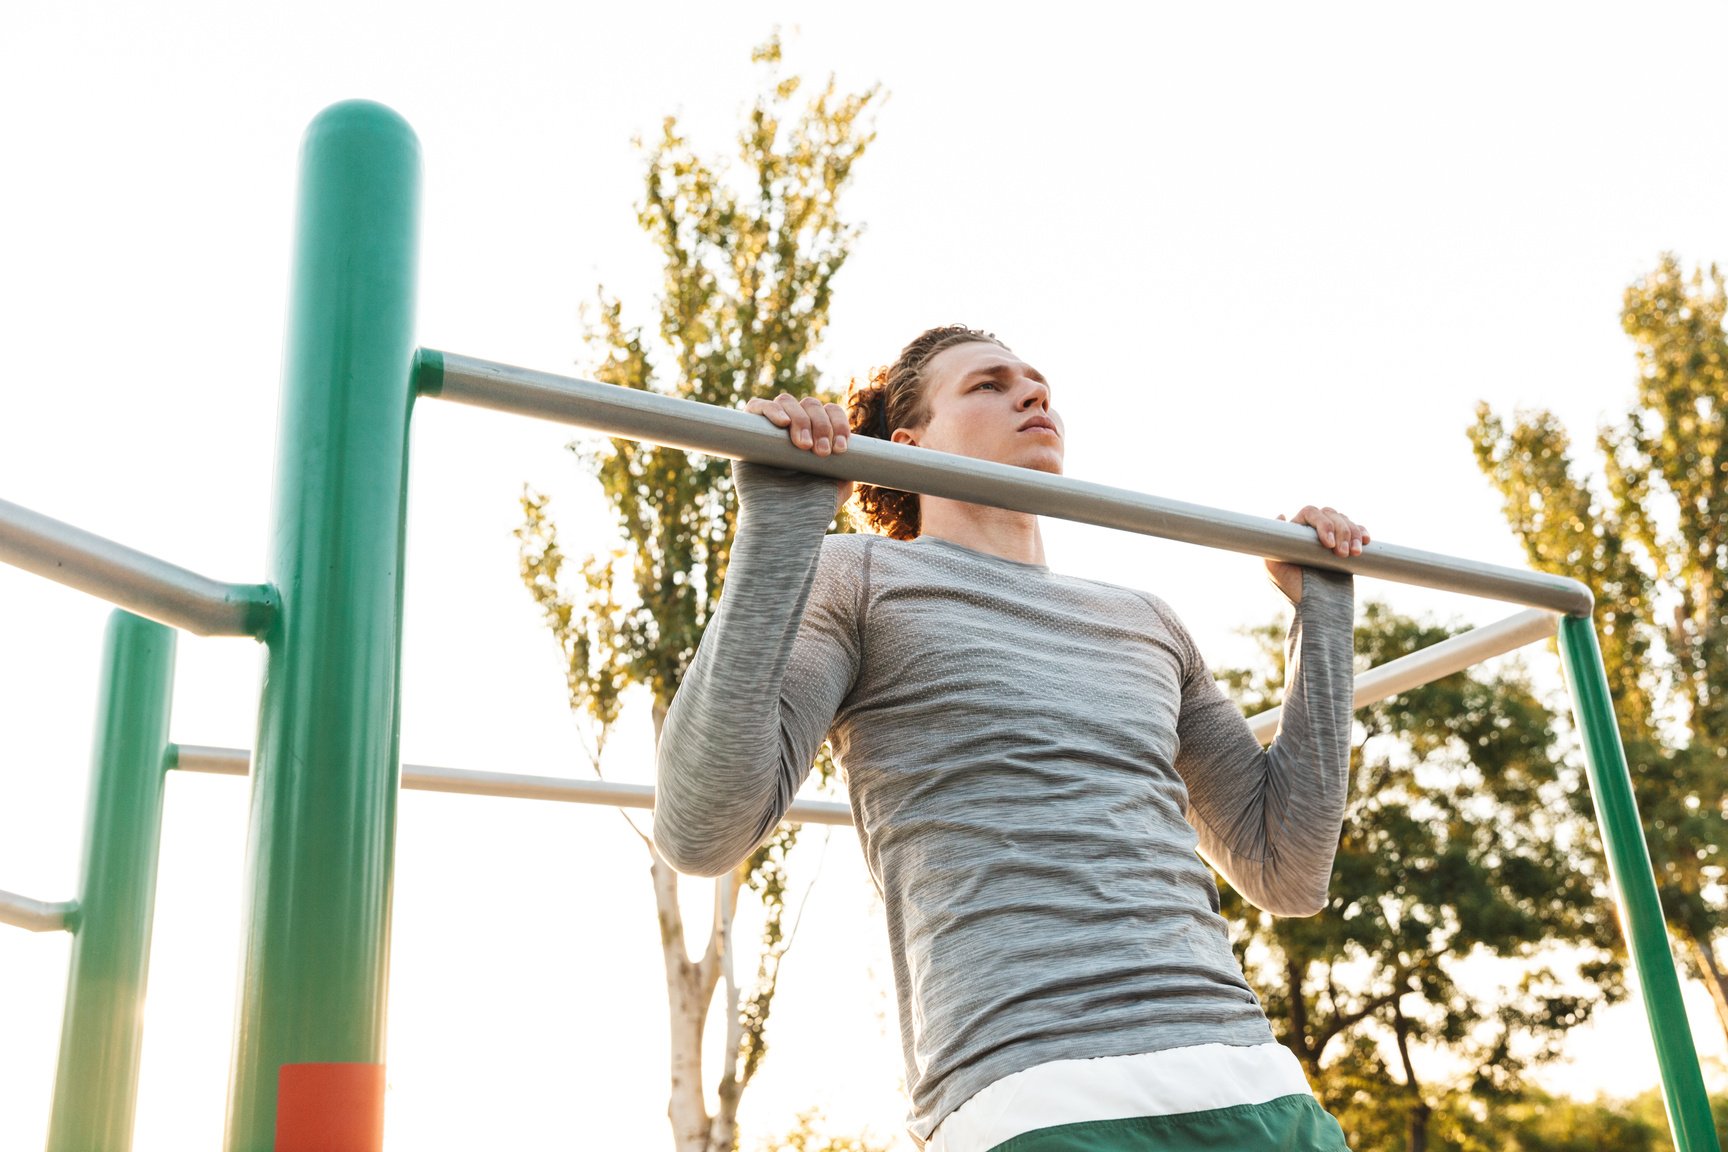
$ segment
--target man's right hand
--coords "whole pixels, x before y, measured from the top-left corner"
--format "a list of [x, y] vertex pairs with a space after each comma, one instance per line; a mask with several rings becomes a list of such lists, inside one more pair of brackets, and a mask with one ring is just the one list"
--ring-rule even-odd
[[[746, 403], [745, 411], [766, 416], [776, 427], [787, 429], [790, 442], [794, 447], [809, 451], [820, 457], [846, 452], [851, 431], [845, 407], [836, 403], [825, 403], [813, 397], [796, 398], [785, 392], [773, 399], [753, 398]], [[838, 485], [837, 507], [849, 499], [853, 488], [852, 481], [840, 481]]]

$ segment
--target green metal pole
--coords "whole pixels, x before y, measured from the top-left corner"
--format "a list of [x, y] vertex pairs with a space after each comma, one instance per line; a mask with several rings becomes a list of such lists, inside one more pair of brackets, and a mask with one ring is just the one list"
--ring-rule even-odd
[[253, 765], [249, 837], [247, 931], [227, 1122], [228, 1152], [258, 1152], [295, 1146], [295, 1132], [316, 1127], [330, 1147], [375, 1147], [381, 1129], [385, 1015], [398, 753], [398, 704], [408, 432], [411, 411], [420, 158], [418, 141], [404, 119], [381, 105], [356, 100], [329, 107], [310, 124], [303, 143], [281, 407], [270, 580], [280, 592], [282, 607], [266, 638], [268, 658]]
[[1639, 818], [1597, 638], [1590, 617], [1565, 616], [1560, 622], [1559, 643], [1579, 729], [1582, 734], [1590, 786], [1635, 975], [1654, 1037], [1671, 1131], [1679, 1152], [1720, 1152], [1696, 1050], [1683, 1003], [1648, 851]]
[[122, 1152], [131, 1147], [159, 845], [176, 636], [169, 627], [117, 610], [107, 627], [76, 916], [59, 1058], [47, 1143], [48, 1152]]

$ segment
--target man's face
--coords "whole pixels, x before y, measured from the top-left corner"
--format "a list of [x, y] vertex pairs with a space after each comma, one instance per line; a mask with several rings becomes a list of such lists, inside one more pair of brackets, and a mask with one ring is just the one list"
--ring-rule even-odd
[[1060, 474], [1064, 456], [1064, 425], [1051, 405], [1049, 384], [1037, 370], [995, 343], [969, 342], [945, 349], [926, 365], [926, 398], [928, 417], [922, 427], [895, 429], [894, 440], [947, 452]]

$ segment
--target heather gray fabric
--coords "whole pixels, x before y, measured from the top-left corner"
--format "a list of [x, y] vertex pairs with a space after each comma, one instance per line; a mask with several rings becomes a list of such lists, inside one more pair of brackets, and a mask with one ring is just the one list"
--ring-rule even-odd
[[1291, 634], [1283, 728], [1264, 752], [1212, 679], [1186, 628], [1158, 597], [925, 538], [907, 542], [866, 535], [824, 535], [834, 513], [834, 481], [742, 463], [733, 468], [742, 508], [723, 597], [666, 718], [659, 751], [655, 844], [678, 870], [712, 876], [735, 867], [778, 822], [828, 735], [842, 765], [865, 856], [885, 903], [915, 1136], [922, 1143], [947, 1114], [993, 1080], [1047, 1061], [1130, 1054], [1212, 1042], [1250, 1046], [1273, 1040], [1268, 1024], [1231, 951], [1213, 879], [1196, 847], [1252, 902], [1276, 914], [1311, 915], [1323, 906], [1344, 810], [1351, 717], [1353, 592], [1351, 577], [1307, 568]]

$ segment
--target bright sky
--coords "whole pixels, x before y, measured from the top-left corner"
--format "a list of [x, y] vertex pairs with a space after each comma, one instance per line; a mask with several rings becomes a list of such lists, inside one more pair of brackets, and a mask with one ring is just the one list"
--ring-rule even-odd
[[[633, 218], [641, 164], [629, 141], [675, 111], [706, 150], [723, 152], [755, 86], [747, 52], [777, 23], [787, 28], [789, 67], [891, 91], [848, 207], [868, 228], [841, 280], [825, 360], [838, 380], [888, 359], [922, 327], [957, 320], [993, 329], [1051, 378], [1068, 423], [1070, 475], [1266, 515], [1331, 502], [1391, 541], [1504, 563], [1522, 561], [1463, 437], [1475, 401], [1554, 407], [1582, 439], [1630, 397], [1634, 367], [1616, 318], [1622, 288], [1670, 249], [1691, 261], [1728, 258], [1718, 74], [1728, 15], [1715, 6], [1441, 5], [1066, 5], [1007, 16], [1001, 6], [667, 2], [653, 5], [161, 4], [10, 5], [0, 17], [0, 316], [11, 361], [0, 433], [0, 496], [225, 580], [263, 578], [296, 153], [302, 128], [326, 104], [357, 95], [391, 104], [417, 128], [426, 158], [421, 343], [558, 372], [582, 367], [577, 308], [604, 281], [644, 320], [658, 267]], [[400, 802], [387, 1134], [392, 1149], [665, 1147], [664, 1001], [644, 852], [615, 813], [602, 809], [408, 793]], [[581, 770], [555, 653], [515, 575], [516, 500], [525, 481], [553, 494], [576, 548], [604, 546], [607, 521], [554, 426], [426, 402], [414, 430], [401, 750], [407, 761], [554, 774]], [[140, 1152], [219, 1146], [238, 956], [245, 784], [175, 776], [169, 786], [136, 1145]], [[775, 1009], [772, 1055], [745, 1105], [746, 1147], [818, 1105], [835, 1131], [899, 1132], [901, 1065], [881, 920], [850, 833], [835, 832]], [[0, 600], [0, 888], [54, 900], [74, 893], [104, 604], [3, 568]], [[1254, 560], [1050, 523], [1045, 534], [1054, 567], [1156, 589], [1187, 619], [1215, 664], [1243, 654], [1233, 628], [1266, 620], [1280, 603]], [[46, 1127], [67, 953], [66, 937], [0, 929], [0, 1147], [40, 1147]], [[251, 747], [261, 653], [251, 642], [181, 637], [173, 732], [178, 742]], [[1562, 1087], [1632, 1093], [1656, 1083], [1648, 1036], [1634, 1007], [1579, 1035]], [[1510, 609], [1363, 581], [1361, 594], [1478, 623]], [[646, 717], [633, 716], [611, 768], [622, 779], [646, 777]], [[1700, 1049], [1720, 1062], [1723, 1039], [1693, 988]]]

